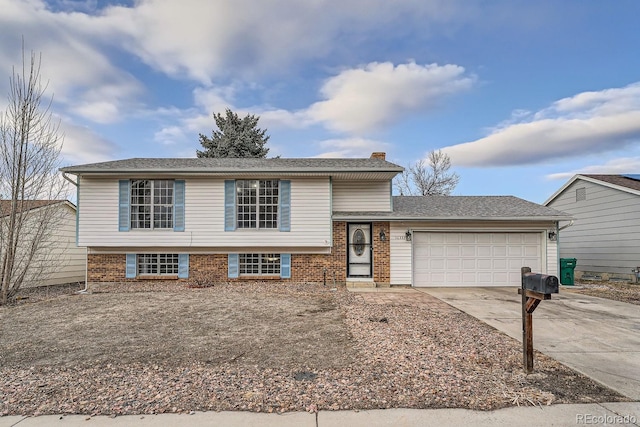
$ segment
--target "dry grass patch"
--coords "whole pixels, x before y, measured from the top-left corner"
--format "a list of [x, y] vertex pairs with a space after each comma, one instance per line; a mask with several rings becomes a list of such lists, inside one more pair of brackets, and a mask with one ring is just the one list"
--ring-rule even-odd
[[85, 414], [140, 414], [210, 410], [284, 411], [389, 408], [396, 407], [419, 408], [456, 407], [486, 410], [515, 405], [626, 400], [621, 396], [537, 352], [535, 375], [522, 374], [521, 344], [466, 314], [437, 303], [432, 306], [369, 304], [341, 288], [334, 292], [317, 285], [254, 284], [245, 286], [225, 285], [204, 289], [178, 289], [175, 285], [157, 286], [155, 292], [129, 292], [140, 287], [124, 285], [91, 295], [69, 295], [0, 308], [2, 327], [0, 362], [0, 414], [80, 413]]

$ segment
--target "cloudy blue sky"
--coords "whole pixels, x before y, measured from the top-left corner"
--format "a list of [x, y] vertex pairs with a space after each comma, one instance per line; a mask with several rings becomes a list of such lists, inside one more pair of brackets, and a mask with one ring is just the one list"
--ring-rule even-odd
[[209, 134], [214, 126], [212, 114], [228, 107], [241, 114], [259, 114], [261, 127], [269, 129], [271, 154], [286, 157], [368, 157], [372, 151], [385, 151], [389, 160], [404, 166], [426, 156], [430, 150], [441, 149], [448, 153], [461, 180], [454, 195], [513, 195], [541, 203], [575, 173], [640, 173], [640, 1], [560, 0], [397, 0], [86, 0], [0, 0], [0, 76], [0, 93], [6, 94], [12, 65], [20, 65], [22, 38], [28, 51], [42, 52], [42, 71], [66, 136], [63, 152], [65, 165], [134, 157], [194, 157], [200, 133]]

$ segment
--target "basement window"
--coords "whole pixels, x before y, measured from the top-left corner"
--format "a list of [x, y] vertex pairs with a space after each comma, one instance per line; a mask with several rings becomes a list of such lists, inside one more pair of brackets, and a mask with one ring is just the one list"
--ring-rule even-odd
[[178, 254], [139, 254], [137, 257], [137, 274], [141, 276], [148, 275], [177, 275], [179, 266], [179, 258]]
[[279, 276], [281, 272], [280, 254], [239, 254], [239, 269], [240, 275], [263, 276]]

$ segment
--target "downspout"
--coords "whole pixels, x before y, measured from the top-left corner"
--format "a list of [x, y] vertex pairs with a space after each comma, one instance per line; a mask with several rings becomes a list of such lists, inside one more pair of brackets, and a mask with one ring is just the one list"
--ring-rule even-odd
[[[76, 201], [76, 247], [78, 243], [79, 212], [80, 207], [79, 194], [79, 182], [71, 180], [65, 172], [62, 173], [63, 178], [69, 182], [76, 187], [76, 194], [77, 192]], [[88, 249], [89, 248], [85, 247], [85, 284], [84, 288], [76, 293], [81, 294], [88, 293]]]
[[558, 232], [569, 227], [573, 225], [575, 220], [572, 219], [568, 224], [558, 228]]

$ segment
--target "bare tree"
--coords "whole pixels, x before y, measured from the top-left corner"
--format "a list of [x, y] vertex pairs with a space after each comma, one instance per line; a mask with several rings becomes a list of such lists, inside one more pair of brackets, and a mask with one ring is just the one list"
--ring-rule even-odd
[[0, 201], [0, 277], [1, 283], [0, 304], [6, 304], [19, 290], [26, 281], [37, 282], [45, 279], [52, 263], [46, 260], [51, 257], [51, 234], [59, 224], [61, 208], [54, 201], [66, 198], [65, 186], [58, 175], [59, 160], [63, 141], [58, 122], [54, 121], [50, 110], [52, 99], [44, 100], [46, 86], [41, 83], [40, 71], [41, 57], [31, 53], [29, 63], [26, 59], [23, 47], [22, 70], [13, 69], [10, 81], [7, 109], [0, 114], [0, 192], [6, 199]]
[[401, 195], [450, 195], [457, 185], [460, 178], [455, 172], [448, 172], [451, 166], [451, 162], [449, 156], [440, 150], [429, 152], [426, 160], [422, 159], [411, 165], [396, 179], [395, 186]]

